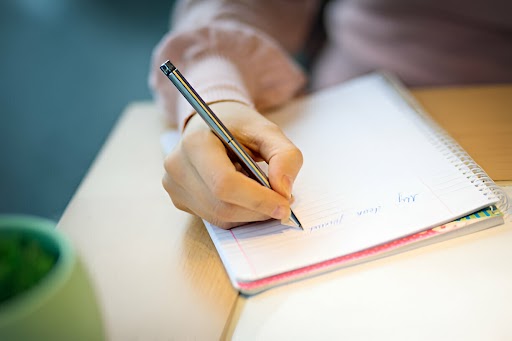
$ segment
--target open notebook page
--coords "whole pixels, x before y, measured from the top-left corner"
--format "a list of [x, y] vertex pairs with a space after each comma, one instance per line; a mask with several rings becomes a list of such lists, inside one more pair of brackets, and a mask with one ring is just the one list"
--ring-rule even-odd
[[387, 242], [458, 218], [497, 202], [497, 198], [482, 183], [467, 176], [470, 172], [467, 166], [457, 160], [450, 147], [437, 138], [437, 133], [403, 99], [382, 75], [372, 74], [299, 100], [268, 116], [282, 127], [287, 135], [303, 152], [304, 164], [294, 186], [294, 210], [306, 231], [283, 225], [274, 220], [246, 225], [226, 231], [206, 223], [208, 229], [234, 284], [238, 281], [251, 281], [320, 262]]

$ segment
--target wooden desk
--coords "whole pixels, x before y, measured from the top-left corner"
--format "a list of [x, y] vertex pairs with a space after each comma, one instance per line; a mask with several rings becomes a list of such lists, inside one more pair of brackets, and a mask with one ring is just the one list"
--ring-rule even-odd
[[[353, 339], [512, 339], [512, 271], [509, 262], [512, 257], [512, 228], [510, 224], [473, 235], [275, 289], [248, 299], [241, 297], [232, 289], [215, 249], [200, 220], [175, 209], [159, 183], [163, 172], [159, 135], [164, 128], [159, 115], [152, 103], [136, 103], [127, 108], [59, 222], [58, 228], [71, 238], [91, 273], [102, 308], [108, 338], [116, 340], [205, 339], [233, 338], [238, 339], [316, 339], [320, 338]], [[501, 180], [512, 180], [512, 156], [510, 139], [512, 135], [511, 109], [512, 86], [497, 88], [421, 90], [414, 92], [425, 106], [437, 114], [447, 110], [451, 116], [474, 111], [476, 102], [485, 114], [485, 122], [494, 122], [496, 126], [483, 135], [480, 125], [483, 117], [475, 117], [478, 134], [471, 133], [471, 124], [460, 125], [457, 119], [450, 128], [450, 121], [442, 122], [454, 136], [469, 136], [465, 148], [476, 156], [482, 143], [487, 143], [483, 150], [493, 154], [491, 158], [484, 152], [478, 162]], [[492, 139], [501, 135], [505, 142]], [[498, 115], [494, 120], [487, 115]]]
[[163, 126], [152, 104], [141, 103], [130, 106], [120, 119], [60, 220], [58, 228], [71, 237], [92, 275], [103, 311], [108, 338], [114, 340], [149, 340], [218, 339], [222, 333], [238, 295], [229, 283], [221, 263], [201, 220], [175, 209], [162, 187], [163, 159], [159, 138]]
[[512, 180], [512, 86], [508, 85], [491, 87], [481, 87], [417, 89], [413, 93], [422, 105], [441, 126], [446, 129], [449, 133], [495, 181], [501, 181]]

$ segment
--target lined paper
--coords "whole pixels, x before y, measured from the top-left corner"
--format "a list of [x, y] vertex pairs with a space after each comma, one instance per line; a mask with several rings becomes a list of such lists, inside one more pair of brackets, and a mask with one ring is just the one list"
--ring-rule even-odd
[[295, 200], [293, 210], [304, 226], [304, 231], [284, 225], [274, 220], [246, 225], [226, 231], [205, 223], [234, 284], [240, 281], [252, 281], [321, 262], [377, 245], [448, 222], [495, 203], [497, 199], [479, 179], [475, 180], [468, 166], [458, 161], [449, 145], [439, 139], [439, 134], [405, 102], [382, 75], [372, 74], [294, 102], [282, 110], [272, 113], [268, 117], [282, 127], [286, 134], [304, 153], [304, 165], [294, 185]]

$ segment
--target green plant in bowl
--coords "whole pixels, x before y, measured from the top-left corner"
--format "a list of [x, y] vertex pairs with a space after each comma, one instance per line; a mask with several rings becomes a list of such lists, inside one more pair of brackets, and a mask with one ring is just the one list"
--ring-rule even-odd
[[15, 215], [0, 215], [0, 340], [103, 340], [103, 331], [101, 318], [92, 286], [89, 278], [70, 242], [56, 230], [53, 222], [41, 218]]
[[0, 304], [24, 292], [41, 281], [52, 268], [56, 262], [58, 256], [55, 251], [47, 247], [39, 239], [31, 238], [21, 231], [17, 230], [0, 231]]

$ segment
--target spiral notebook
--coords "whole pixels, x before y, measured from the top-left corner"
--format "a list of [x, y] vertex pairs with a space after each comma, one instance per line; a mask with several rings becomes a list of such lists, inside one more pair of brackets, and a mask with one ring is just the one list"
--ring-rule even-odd
[[304, 226], [303, 230], [272, 220], [254, 223], [227, 230], [205, 223], [234, 287], [246, 294], [253, 294], [288, 282], [385, 256], [442, 240], [488, 228], [503, 223], [502, 211], [506, 211], [506, 196], [460, 146], [429, 118], [398, 81], [389, 75], [377, 73], [367, 75], [300, 99], [268, 115], [269, 119], [277, 123], [304, 154], [304, 165], [294, 185], [294, 198], [293, 210]]

